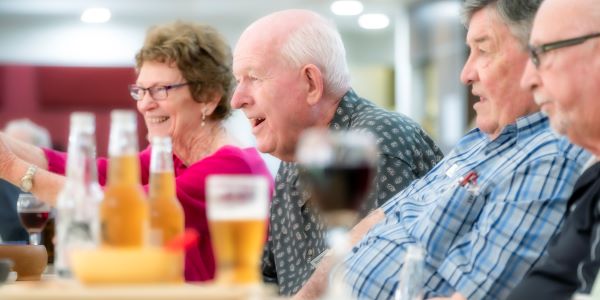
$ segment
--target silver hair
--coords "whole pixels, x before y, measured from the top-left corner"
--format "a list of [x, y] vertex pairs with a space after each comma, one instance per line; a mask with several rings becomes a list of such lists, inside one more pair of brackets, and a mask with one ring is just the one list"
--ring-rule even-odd
[[3, 131], [10, 136], [16, 135], [20, 133], [26, 136], [21, 135], [20, 140], [34, 145], [40, 147], [48, 148], [52, 147], [50, 135], [47, 129], [36, 124], [30, 120], [25, 118], [21, 119], [17, 119], [9, 121], [6, 125]]
[[472, 17], [476, 12], [489, 6], [492, 6], [502, 20], [509, 28], [515, 37], [520, 41], [523, 46], [527, 45], [536, 11], [537, 11], [543, 0], [465, 0], [462, 7], [461, 19], [462, 23], [467, 27]]
[[348, 67], [346, 61], [346, 55], [344, 46], [340, 34], [332, 23], [324, 19], [318, 18], [313, 21], [299, 27], [293, 32], [289, 36], [281, 48], [281, 56], [295, 67], [300, 67], [306, 64], [313, 64], [317, 66], [323, 74], [324, 80], [324, 94], [344, 94], [350, 88], [350, 77]]

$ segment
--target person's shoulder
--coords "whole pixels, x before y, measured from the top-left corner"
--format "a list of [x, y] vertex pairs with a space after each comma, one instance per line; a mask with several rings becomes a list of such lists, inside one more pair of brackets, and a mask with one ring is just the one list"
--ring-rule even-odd
[[540, 126], [540, 127], [532, 131], [528, 134], [522, 135], [518, 143], [520, 150], [530, 154], [528, 156], [530, 160], [546, 157], [555, 157], [575, 162], [581, 167], [590, 157], [589, 152], [579, 146], [572, 143], [565, 137], [558, 134], [549, 126]]
[[358, 104], [355, 109], [354, 116], [355, 122], [359, 123], [363, 122], [372, 125], [377, 125], [398, 126], [414, 128], [420, 128], [420, 126], [413, 120], [404, 114], [381, 107], [366, 99], [359, 97]]
[[563, 137], [551, 129], [551, 127], [546, 124], [537, 127], [532, 130], [528, 130], [523, 134], [519, 134], [518, 143], [521, 148], [531, 151], [538, 151], [543, 150], [547, 152], [557, 154], [571, 151], [580, 148], [571, 143], [564, 137]]
[[219, 170], [237, 172], [241, 174], [254, 174], [263, 175], [267, 174], [271, 176], [270, 172], [264, 161], [258, 151], [253, 147], [242, 148], [231, 145], [225, 145], [217, 150], [211, 155], [202, 160], [206, 164], [210, 164], [212, 168]]
[[253, 157], [256, 150], [253, 148], [246, 148], [244, 149], [236, 146], [230, 145], [225, 145], [216, 150], [214, 153], [207, 157], [203, 160], [222, 160], [231, 161], [237, 163], [240, 161], [245, 162], [247, 161], [249, 157]]

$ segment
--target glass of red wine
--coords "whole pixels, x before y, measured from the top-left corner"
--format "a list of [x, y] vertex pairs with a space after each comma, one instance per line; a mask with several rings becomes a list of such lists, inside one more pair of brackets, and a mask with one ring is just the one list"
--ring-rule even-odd
[[[319, 212], [324, 223], [328, 227], [327, 241], [332, 251], [334, 264], [340, 263], [343, 257], [350, 248], [348, 231], [357, 222], [359, 209], [368, 195], [372, 185], [378, 158], [376, 140], [370, 133], [363, 131], [335, 131], [315, 128], [306, 130], [300, 138], [296, 152], [296, 160], [299, 167], [300, 183], [306, 192], [310, 193], [310, 202]], [[342, 268], [337, 268], [338, 274], [331, 274], [332, 280], [324, 299], [350, 299], [346, 293], [350, 290], [345, 287], [341, 278]]]
[[370, 191], [377, 162], [377, 146], [373, 136], [369, 132], [355, 131], [333, 131], [325, 129], [313, 128], [306, 131], [301, 135], [296, 154], [296, 158], [299, 165], [301, 182], [303, 186], [311, 195], [310, 200], [324, 217], [324, 221], [328, 227], [343, 227], [348, 228], [354, 225], [357, 220], [358, 211]]
[[18, 197], [17, 206], [17, 210], [22, 224], [28, 232], [31, 245], [39, 245], [41, 241], [41, 233], [49, 219], [50, 211], [50, 206], [46, 203], [41, 201], [31, 194], [27, 193], [21, 193]]

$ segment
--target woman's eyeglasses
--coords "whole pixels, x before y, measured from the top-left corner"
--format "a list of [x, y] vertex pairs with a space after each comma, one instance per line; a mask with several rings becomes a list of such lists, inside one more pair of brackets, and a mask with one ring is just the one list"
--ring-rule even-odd
[[190, 84], [187, 82], [183, 83], [162, 86], [158, 86], [147, 88], [140, 87], [133, 84], [129, 86], [129, 91], [132, 98], [136, 101], [142, 100], [146, 92], [149, 93], [153, 100], [165, 100], [168, 96], [168, 91], [172, 89], [178, 88]]

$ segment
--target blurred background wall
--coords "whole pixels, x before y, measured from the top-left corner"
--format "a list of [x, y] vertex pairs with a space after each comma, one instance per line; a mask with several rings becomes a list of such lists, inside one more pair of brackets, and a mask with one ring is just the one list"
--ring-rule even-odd
[[[460, 0], [427, 1], [423, 0], [365, 0], [361, 2], [362, 10], [354, 15], [336, 15], [332, 10], [333, 0], [169, 0], [0, 0], [0, 127], [10, 119], [26, 117], [49, 129], [57, 146], [66, 146], [68, 130], [68, 113], [77, 110], [87, 110], [96, 113], [98, 121], [98, 152], [105, 155], [108, 138], [108, 114], [112, 108], [135, 108], [135, 103], [129, 98], [126, 85], [135, 81], [132, 58], [142, 43], [146, 29], [151, 25], [178, 20], [192, 20], [212, 25], [222, 32], [233, 46], [244, 28], [257, 18], [273, 11], [289, 8], [307, 8], [318, 12], [335, 22], [341, 32], [346, 48], [354, 89], [361, 95], [387, 108], [408, 115], [423, 125], [446, 152], [467, 129], [472, 113], [468, 99], [468, 90], [459, 82], [459, 74], [466, 57], [465, 30], [459, 21]], [[83, 11], [90, 7], [102, 7], [110, 10], [110, 19], [104, 23], [83, 23], [80, 18]], [[238, 112], [229, 123], [240, 139], [251, 145], [254, 141], [244, 117]], [[367, 25], [361, 23], [371, 14], [383, 14], [389, 21]], [[143, 125], [140, 136], [141, 147], [145, 146]], [[277, 160], [269, 159], [273, 169], [277, 168]]]

